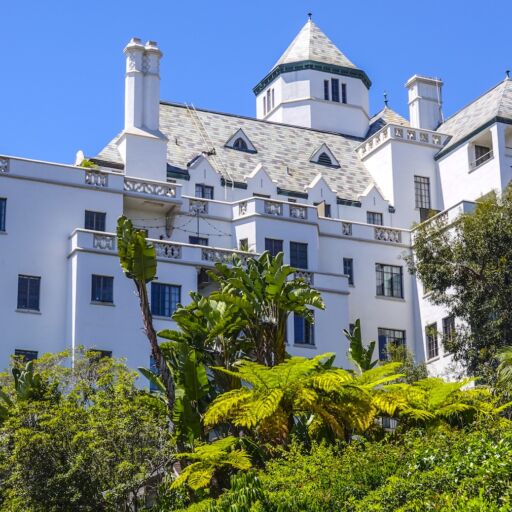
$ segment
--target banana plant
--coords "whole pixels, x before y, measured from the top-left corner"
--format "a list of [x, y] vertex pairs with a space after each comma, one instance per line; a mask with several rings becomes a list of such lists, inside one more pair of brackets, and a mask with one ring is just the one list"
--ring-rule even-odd
[[378, 363], [378, 360], [372, 361], [376, 343], [375, 341], [371, 341], [365, 349], [362, 341], [360, 319], [356, 319], [352, 332], [345, 329], [344, 334], [349, 341], [348, 359], [357, 369], [360, 374], [375, 367]]
[[158, 369], [166, 395], [169, 411], [173, 412], [175, 399], [175, 387], [171, 371], [165, 359], [157, 338], [157, 334], [153, 325], [146, 284], [155, 279], [157, 266], [155, 249], [152, 244], [147, 242], [144, 231], [135, 229], [130, 219], [123, 216], [118, 219], [117, 232], [118, 253], [121, 266], [126, 276], [134, 282], [138, 294], [145, 332], [150, 344], [152, 356]]

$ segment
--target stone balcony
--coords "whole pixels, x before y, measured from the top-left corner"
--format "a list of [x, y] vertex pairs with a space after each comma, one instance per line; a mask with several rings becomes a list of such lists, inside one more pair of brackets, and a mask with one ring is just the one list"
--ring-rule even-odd
[[422, 145], [427, 147], [438, 148], [440, 151], [450, 137], [447, 135], [432, 131], [393, 124], [388, 124], [364, 142], [358, 146], [356, 150], [360, 158], [364, 159], [385, 143], [391, 140]]

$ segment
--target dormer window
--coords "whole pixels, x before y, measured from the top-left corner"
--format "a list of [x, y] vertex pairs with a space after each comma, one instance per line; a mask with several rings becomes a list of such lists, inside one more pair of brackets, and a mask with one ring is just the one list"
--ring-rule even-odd
[[247, 142], [246, 144], [245, 140], [240, 137], [238, 137], [233, 144], [233, 148], [239, 150], [243, 151], [247, 151], [248, 149]]
[[332, 165], [332, 161], [330, 157], [326, 152], [322, 152], [319, 156], [317, 162], [320, 164], [330, 166]]

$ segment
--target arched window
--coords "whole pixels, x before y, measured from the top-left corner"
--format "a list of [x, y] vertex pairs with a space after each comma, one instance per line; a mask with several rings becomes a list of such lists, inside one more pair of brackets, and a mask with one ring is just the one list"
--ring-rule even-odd
[[332, 165], [332, 161], [330, 157], [326, 152], [322, 152], [319, 156], [317, 161], [319, 164], [326, 165]]
[[247, 143], [246, 142], [243, 138], [239, 137], [240, 138], [237, 138], [233, 144], [233, 148], [238, 150], [247, 151], [248, 149]]

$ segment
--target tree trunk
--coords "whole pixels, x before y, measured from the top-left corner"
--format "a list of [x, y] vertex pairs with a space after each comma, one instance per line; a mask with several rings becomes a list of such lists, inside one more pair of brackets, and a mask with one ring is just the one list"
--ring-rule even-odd
[[145, 332], [151, 346], [151, 352], [165, 387], [168, 401], [168, 408], [170, 412], [170, 418], [172, 416], [175, 400], [175, 387], [173, 379], [165, 360], [161, 349], [158, 343], [157, 335], [152, 322], [152, 317], [147, 292], [146, 284], [135, 280], [137, 290], [139, 297]]

